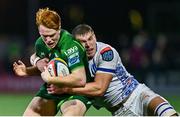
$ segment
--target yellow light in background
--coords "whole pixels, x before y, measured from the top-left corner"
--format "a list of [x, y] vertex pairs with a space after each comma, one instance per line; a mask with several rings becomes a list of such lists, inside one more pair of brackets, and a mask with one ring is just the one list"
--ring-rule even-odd
[[142, 17], [139, 11], [135, 10], [131, 10], [129, 13], [129, 16], [131, 24], [133, 29], [137, 30], [142, 28], [143, 26], [143, 22]]
[[82, 8], [80, 6], [72, 5], [69, 10], [69, 14], [70, 20], [74, 22], [75, 23], [81, 23], [83, 20], [84, 16], [84, 12]]

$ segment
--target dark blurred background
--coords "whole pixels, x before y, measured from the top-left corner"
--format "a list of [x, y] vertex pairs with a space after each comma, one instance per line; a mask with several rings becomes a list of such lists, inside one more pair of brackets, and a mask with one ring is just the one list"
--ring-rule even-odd
[[19, 78], [13, 74], [12, 63], [20, 59], [28, 65], [30, 65], [29, 60], [30, 55], [34, 52], [34, 44], [39, 35], [35, 23], [35, 13], [39, 8], [48, 7], [53, 10], [55, 10], [61, 15], [62, 21], [62, 27], [70, 32], [77, 25], [81, 23], [89, 24], [94, 30], [99, 41], [107, 43], [111, 45], [118, 50], [122, 60], [128, 71], [136, 77], [140, 82], [145, 83], [151, 88], [160, 93], [180, 92], [180, 56], [179, 52], [180, 48], [180, 0], [138, 0], [134, 1], [130, 0], [124, 0], [122, 1], [116, 0], [42, 0], [1, 0], [0, 3], [0, 73], [0, 91], [3, 92], [25, 92], [29, 91], [29, 92], [37, 90], [42, 81], [39, 77], [34, 78]]

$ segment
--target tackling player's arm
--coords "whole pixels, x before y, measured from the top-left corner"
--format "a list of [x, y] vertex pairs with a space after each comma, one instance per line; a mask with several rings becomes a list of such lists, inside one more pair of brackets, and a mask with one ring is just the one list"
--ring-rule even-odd
[[96, 73], [95, 77], [94, 82], [87, 83], [84, 88], [72, 88], [67, 90], [67, 92], [68, 92], [72, 94], [79, 94], [91, 96], [103, 96], [109, 85], [112, 79], [112, 75], [111, 74], [103, 73]]
[[86, 83], [85, 87], [79, 88], [60, 88], [54, 85], [49, 85], [51, 86], [47, 88], [48, 92], [48, 93], [53, 94], [60, 94], [65, 93], [74, 94], [78, 94], [92, 96], [103, 96], [109, 85], [111, 81], [112, 77], [112, 75], [111, 74], [103, 73], [96, 73], [95, 77], [94, 82], [92, 82]]

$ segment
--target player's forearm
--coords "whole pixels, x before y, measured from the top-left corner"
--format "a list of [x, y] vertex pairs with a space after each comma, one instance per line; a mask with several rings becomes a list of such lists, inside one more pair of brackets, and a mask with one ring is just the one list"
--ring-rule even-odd
[[83, 88], [74, 88], [71, 90], [70, 91], [71, 93], [84, 95], [91, 96], [103, 96], [108, 88], [109, 85], [112, 79], [112, 75], [110, 74], [100, 73], [96, 73], [95, 77], [93, 82], [86, 83], [86, 86]]
[[40, 75], [41, 72], [39, 71], [37, 67], [33, 66], [30, 66], [26, 68], [27, 77], [28, 76]]
[[50, 77], [47, 82], [51, 84], [55, 84], [61, 87], [84, 87], [85, 85], [86, 80], [83, 79], [85, 78], [82, 78], [76, 77], [72, 75], [68, 75], [67, 77], [57, 76], [59, 77]]
[[103, 96], [104, 95], [104, 91], [102, 90], [101, 86], [97, 85], [96, 83], [92, 82], [93, 83], [88, 83], [84, 86], [86, 87], [80, 88], [74, 88], [68, 89], [68, 93], [73, 94], [77, 94], [89, 96]]

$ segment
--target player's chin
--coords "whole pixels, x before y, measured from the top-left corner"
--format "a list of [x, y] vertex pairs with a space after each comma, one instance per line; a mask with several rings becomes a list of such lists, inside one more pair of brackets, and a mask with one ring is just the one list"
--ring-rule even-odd
[[87, 56], [89, 60], [93, 58], [93, 55], [91, 54], [87, 54]]
[[55, 42], [54, 44], [48, 44], [46, 45], [50, 48], [54, 48], [56, 46]]
[[52, 45], [47, 46], [50, 48], [54, 48], [56, 46]]
[[94, 55], [94, 51], [87, 51], [88, 58], [89, 57], [93, 57]]
[[54, 94], [50, 91], [47, 91], [49, 95], [50, 94]]

